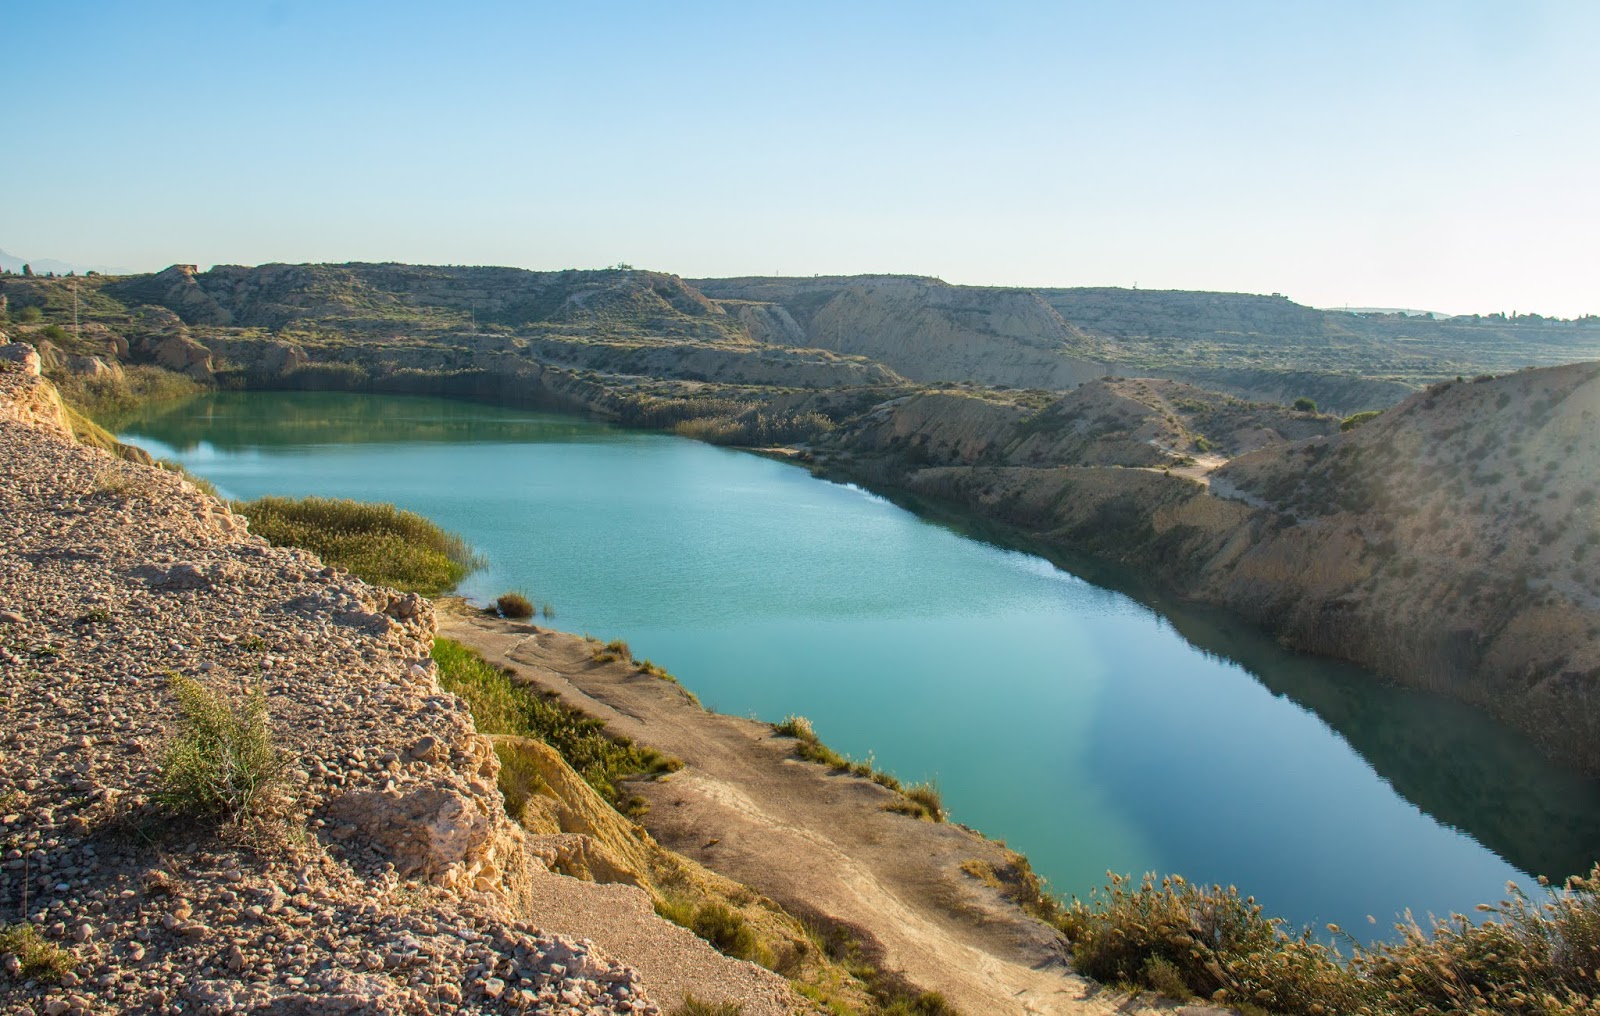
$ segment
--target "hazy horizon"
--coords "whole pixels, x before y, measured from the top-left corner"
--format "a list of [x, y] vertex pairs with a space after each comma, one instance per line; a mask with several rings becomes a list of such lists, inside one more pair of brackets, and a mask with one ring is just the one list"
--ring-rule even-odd
[[1301, 304], [1572, 317], [1599, 312], [1600, 137], [1591, 127], [1600, 81], [1600, 7], [1579, 2], [1440, 3], [1012, 5], [995, 12], [950, 5], [667, 8], [627, 2], [575, 9], [468, 3], [441, 13], [425, 4], [315, 6], [283, 2], [234, 8], [30, 5], [13, 12], [12, 80], [31, 84], [8, 110], [16, 154], [0, 170], [11, 199], [0, 211], [0, 245], [20, 257], [157, 270], [171, 264], [376, 261], [502, 265], [542, 270], [627, 263], [686, 276], [907, 274], [960, 284], [1032, 287], [1106, 286], [1283, 294]]

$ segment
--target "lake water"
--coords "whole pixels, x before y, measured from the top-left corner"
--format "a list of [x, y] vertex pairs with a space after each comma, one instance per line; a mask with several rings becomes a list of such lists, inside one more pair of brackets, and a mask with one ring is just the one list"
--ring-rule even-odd
[[636, 655], [661, 662], [713, 709], [770, 720], [803, 713], [833, 747], [911, 780], [936, 779], [954, 818], [1023, 850], [1057, 891], [1083, 895], [1112, 872], [1178, 872], [1193, 880], [1236, 885], [1297, 925], [1336, 922], [1361, 937], [1385, 935], [1401, 911], [1446, 914], [1501, 897], [1505, 881], [1576, 873], [1600, 855], [1600, 787], [1545, 764], [1526, 744], [1467, 708], [1383, 684], [1356, 669], [1285, 652], [1253, 630], [1207, 613], [1175, 609], [1164, 616], [1131, 598], [1072, 576], [1040, 557], [973, 539], [855, 487], [822, 481], [791, 465], [664, 435], [626, 431], [589, 420], [429, 398], [313, 393], [221, 393], [149, 411], [125, 424], [120, 436], [212, 480], [227, 497], [314, 494], [396, 502], [466, 536], [489, 560], [461, 591], [483, 600], [514, 586], [556, 606], [555, 627], [629, 641]]

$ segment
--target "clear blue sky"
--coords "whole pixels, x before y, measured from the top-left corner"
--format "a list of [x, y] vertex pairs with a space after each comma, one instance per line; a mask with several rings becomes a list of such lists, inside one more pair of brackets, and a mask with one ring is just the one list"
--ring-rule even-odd
[[1377, 2], [831, 3], [282, 3], [17, 3], [6, 10], [4, 146], [0, 148], [0, 247], [20, 255], [148, 268], [174, 263], [366, 260], [590, 268], [619, 261], [690, 275], [907, 272], [974, 284], [1107, 285], [1281, 292], [1305, 303], [1574, 314], [1600, 310], [1600, 2]]

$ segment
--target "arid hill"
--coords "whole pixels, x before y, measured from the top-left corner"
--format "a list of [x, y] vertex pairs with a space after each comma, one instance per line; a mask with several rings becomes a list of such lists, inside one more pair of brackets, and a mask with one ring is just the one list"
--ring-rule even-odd
[[[1474, 702], [1525, 730], [1554, 754], [1592, 771], [1600, 768], [1600, 566], [1600, 462], [1587, 438], [1600, 411], [1600, 364], [1587, 363], [1433, 386], [1370, 420], [1341, 432], [1331, 418], [1240, 405], [1172, 412], [1187, 402], [1181, 387], [1155, 382], [1100, 381], [1037, 409], [990, 393], [931, 393], [885, 405], [833, 433], [826, 469], [963, 506], [966, 511], [1012, 524], [1049, 546], [1117, 561], [1192, 600], [1224, 606], [1274, 631], [1290, 646], [1359, 662], [1395, 680]], [[1182, 464], [1183, 440], [1201, 419], [1232, 458]]]

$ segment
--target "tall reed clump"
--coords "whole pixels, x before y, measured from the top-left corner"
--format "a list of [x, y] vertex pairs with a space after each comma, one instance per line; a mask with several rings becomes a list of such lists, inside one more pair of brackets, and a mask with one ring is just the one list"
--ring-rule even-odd
[[169, 683], [178, 700], [180, 718], [177, 730], [160, 759], [161, 799], [170, 806], [192, 814], [218, 814], [227, 819], [249, 818], [267, 811], [276, 800], [287, 774], [288, 756], [275, 745], [270, 728], [265, 693], [258, 688], [236, 705], [218, 692], [182, 675], [172, 674]]
[[534, 613], [534, 606], [528, 596], [518, 591], [509, 591], [500, 595], [495, 602], [496, 609], [501, 616], [510, 619], [524, 619], [532, 617]]
[[367, 582], [431, 596], [446, 592], [482, 563], [464, 539], [446, 531], [424, 517], [391, 504], [318, 497], [299, 498], [265, 497], [232, 506], [249, 520], [251, 531], [275, 544], [299, 547], [316, 553], [327, 564], [346, 569]]
[[681, 761], [624, 738], [613, 738], [604, 732], [604, 723], [564, 704], [558, 698], [542, 696], [532, 687], [514, 682], [509, 673], [491, 664], [471, 649], [449, 638], [436, 638], [432, 657], [438, 665], [441, 688], [458, 696], [467, 704], [479, 733], [515, 735], [536, 738], [552, 746], [604, 799], [625, 812], [639, 812], [639, 803], [624, 795], [617, 782], [632, 775], [670, 773], [682, 767]]
[[1435, 922], [1430, 929], [1409, 922], [1398, 942], [1365, 947], [1353, 941], [1349, 959], [1306, 932], [1288, 935], [1281, 920], [1264, 917], [1260, 906], [1231, 887], [1197, 886], [1173, 875], [1158, 881], [1150, 874], [1137, 883], [1117, 875], [1087, 903], [1075, 900], [1054, 919], [1072, 941], [1077, 970], [1099, 980], [1154, 989], [1174, 997], [1199, 996], [1252, 1012], [1299, 1016], [1484, 1016], [1514, 1012], [1534, 1016], [1597, 1016], [1600, 1012], [1600, 868], [1574, 880], [1537, 902], [1511, 886], [1510, 898], [1482, 909], [1491, 915], [1481, 925], [1460, 914]]

